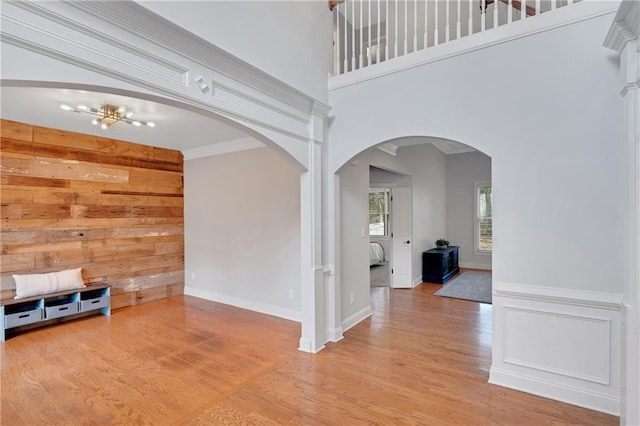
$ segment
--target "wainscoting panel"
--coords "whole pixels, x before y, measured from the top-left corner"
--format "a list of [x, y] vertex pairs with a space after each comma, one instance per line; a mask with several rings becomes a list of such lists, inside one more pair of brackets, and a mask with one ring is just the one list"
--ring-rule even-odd
[[489, 382], [600, 411], [618, 415], [620, 411], [620, 382], [621, 296], [609, 294], [496, 282], [494, 281], [493, 307], [494, 311], [494, 337], [493, 360]]
[[[561, 375], [608, 385], [610, 384], [610, 320], [561, 314], [556, 312], [541, 311], [511, 307], [504, 307], [504, 362]], [[552, 347], [554, 351], [538, 351], [538, 347]], [[563, 356], [556, 355], [561, 352]]]

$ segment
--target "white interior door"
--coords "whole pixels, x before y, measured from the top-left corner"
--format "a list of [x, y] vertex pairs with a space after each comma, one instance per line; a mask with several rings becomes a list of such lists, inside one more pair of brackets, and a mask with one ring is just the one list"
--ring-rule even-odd
[[411, 271], [412, 269], [412, 252], [411, 248], [412, 230], [412, 202], [411, 187], [392, 188], [392, 229], [393, 241], [392, 274], [391, 287], [396, 288], [412, 288], [412, 283]]

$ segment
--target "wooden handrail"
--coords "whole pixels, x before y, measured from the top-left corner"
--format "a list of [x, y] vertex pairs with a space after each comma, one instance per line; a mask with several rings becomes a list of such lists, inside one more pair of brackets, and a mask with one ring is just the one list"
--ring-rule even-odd
[[[532, 16], [536, 14], [536, 10], [535, 7], [529, 6], [527, 4], [526, 9], [526, 13], [528, 16]], [[518, 10], [522, 11], [522, 7], [521, 0], [511, 0], [512, 2], [512, 6]], [[490, 4], [494, 3], [496, 0], [485, 0], [485, 13], [486, 11], [486, 7]], [[510, 0], [497, 0], [503, 3], [508, 5], [509, 1]]]
[[335, 6], [336, 6], [341, 3], [345, 2], [347, 0], [328, 0], [329, 8], [331, 10], [333, 10]]
[[[346, 1], [347, 0], [328, 0], [329, 8], [331, 10], [333, 10], [335, 6]], [[531, 6], [526, 6], [526, 13], [528, 16], [532, 16], [536, 14], [535, 8]], [[522, 7], [521, 0], [512, 0], [512, 6], [517, 9], [521, 11]], [[485, 0], [485, 10], [486, 12], [486, 7], [490, 4], [494, 3], [496, 0]], [[506, 4], [508, 4], [510, 0], [497, 0]], [[480, 7], [482, 7], [481, 4], [480, 2]]]

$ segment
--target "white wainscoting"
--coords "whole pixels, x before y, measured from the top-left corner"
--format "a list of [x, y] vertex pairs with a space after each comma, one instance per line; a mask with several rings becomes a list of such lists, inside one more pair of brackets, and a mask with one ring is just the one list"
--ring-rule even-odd
[[494, 336], [493, 347], [493, 359], [489, 382], [600, 411], [616, 415], [620, 413], [620, 358], [622, 295], [514, 284], [493, 281]]

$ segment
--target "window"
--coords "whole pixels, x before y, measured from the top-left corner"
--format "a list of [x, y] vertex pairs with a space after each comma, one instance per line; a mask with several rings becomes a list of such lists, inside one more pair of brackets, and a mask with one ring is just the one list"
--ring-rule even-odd
[[370, 236], [390, 236], [389, 221], [389, 212], [390, 190], [386, 189], [373, 188], [369, 190], [369, 232]]
[[475, 232], [475, 250], [476, 254], [490, 254], [492, 250], [492, 188], [490, 182], [479, 182], [475, 184], [476, 209]]

